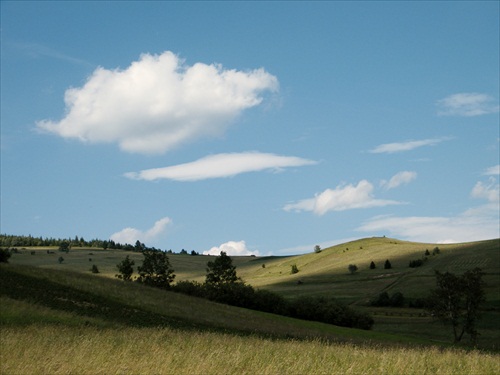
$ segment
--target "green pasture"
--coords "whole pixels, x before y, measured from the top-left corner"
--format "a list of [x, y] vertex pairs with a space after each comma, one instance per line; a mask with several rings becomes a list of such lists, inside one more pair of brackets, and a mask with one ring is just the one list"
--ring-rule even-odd
[[[382, 237], [362, 239], [324, 249], [319, 253], [312, 252], [304, 255], [281, 257], [232, 257], [238, 275], [247, 283], [256, 288], [266, 289], [280, 294], [290, 299], [310, 295], [333, 297], [372, 314], [375, 320], [373, 331], [379, 333], [403, 334], [411, 337], [438, 342], [451, 342], [451, 329], [423, 314], [422, 310], [410, 308], [378, 308], [369, 306], [369, 301], [385, 291], [391, 294], [399, 291], [409, 300], [426, 297], [435, 285], [435, 270], [460, 274], [475, 267], [480, 267], [484, 272], [486, 299], [484, 306], [483, 319], [478, 322], [478, 329], [481, 334], [479, 341], [480, 347], [498, 349], [500, 342], [500, 245], [499, 239], [472, 243], [454, 244], [429, 244], [409, 242]], [[142, 263], [143, 256], [139, 253], [125, 251], [74, 247], [67, 254], [58, 252], [56, 248], [19, 248], [20, 254], [13, 254], [9, 261], [12, 265], [35, 266], [33, 272], [39, 273], [51, 270], [70, 271], [88, 275], [92, 279], [115, 279], [116, 265], [128, 255], [135, 261], [135, 268]], [[188, 280], [204, 281], [207, 262], [214, 257], [171, 254], [169, 258], [176, 275], [175, 281]], [[439, 248], [440, 254], [430, 255], [421, 267], [409, 268], [409, 261], [423, 258], [426, 250], [432, 253], [435, 247]], [[349, 264], [356, 264], [359, 270], [354, 274], [350, 274], [347, 268]], [[100, 274], [92, 274], [90, 270], [94, 264], [99, 268]], [[295, 274], [290, 273], [292, 264], [297, 264], [299, 272]], [[384, 269], [385, 259], [390, 259], [392, 269]], [[369, 266], [372, 260], [377, 267], [372, 270]], [[57, 262], [60, 255], [65, 259], [62, 263]]]

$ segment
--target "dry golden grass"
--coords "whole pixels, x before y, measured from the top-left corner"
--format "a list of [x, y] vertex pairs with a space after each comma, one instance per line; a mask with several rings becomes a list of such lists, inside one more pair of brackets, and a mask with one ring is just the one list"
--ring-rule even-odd
[[358, 374], [495, 374], [500, 372], [500, 356], [473, 351], [431, 348], [403, 348], [365, 347], [348, 344], [327, 344], [318, 340], [274, 340], [253, 336], [242, 337], [237, 335], [205, 332], [186, 332], [169, 329], [135, 328], [118, 329], [87, 327], [37, 326], [3, 328], [0, 340], [2, 348], [0, 370], [2, 374], [179, 374]]

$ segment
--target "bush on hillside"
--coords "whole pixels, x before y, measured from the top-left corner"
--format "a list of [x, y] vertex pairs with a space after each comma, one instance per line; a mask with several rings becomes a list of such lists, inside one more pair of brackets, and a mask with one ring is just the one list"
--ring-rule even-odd
[[8, 263], [8, 260], [11, 256], [11, 254], [9, 250], [7, 249], [0, 249], [0, 263]]
[[402, 293], [400, 292], [395, 292], [391, 297], [387, 292], [383, 291], [385, 292], [380, 293], [378, 297], [372, 300], [370, 303], [371, 306], [384, 307], [401, 307], [405, 304], [405, 299]]

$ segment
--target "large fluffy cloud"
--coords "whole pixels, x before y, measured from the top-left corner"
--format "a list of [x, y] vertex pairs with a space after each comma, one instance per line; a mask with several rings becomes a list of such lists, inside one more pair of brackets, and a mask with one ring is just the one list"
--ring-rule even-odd
[[375, 199], [373, 195], [374, 186], [366, 180], [362, 180], [355, 186], [351, 184], [338, 186], [334, 189], [327, 189], [321, 193], [317, 194], [312, 198], [306, 199], [285, 205], [284, 211], [311, 211], [318, 215], [322, 215], [330, 211], [340, 211], [352, 209], [378, 207], [397, 204], [401, 204], [401, 202], [390, 200]]
[[220, 255], [221, 252], [225, 252], [228, 255], [236, 256], [255, 255], [259, 256], [259, 251], [255, 250], [256, 251], [249, 250], [246, 245], [245, 241], [229, 241], [216, 247], [212, 247], [210, 250], [202, 252], [205, 255]]
[[230, 177], [242, 173], [265, 170], [279, 170], [283, 168], [301, 166], [315, 164], [315, 161], [310, 160], [297, 157], [276, 155], [268, 153], [248, 152], [242, 153], [226, 153], [207, 156], [192, 162], [161, 168], [143, 170], [139, 172], [130, 172], [125, 174], [126, 177], [134, 179], [147, 180], [168, 179], [180, 181], [194, 181], [213, 178]]
[[469, 117], [482, 115], [499, 112], [500, 108], [498, 101], [489, 95], [478, 93], [457, 93], [459, 94], [454, 94], [442, 99], [437, 102], [438, 110], [438, 115], [449, 116], [462, 116]]
[[278, 79], [261, 68], [249, 71], [226, 70], [221, 65], [198, 63], [188, 67], [174, 53], [166, 51], [160, 55], [144, 54], [124, 70], [109, 70], [98, 67], [82, 87], [68, 89], [65, 94], [66, 114], [60, 121], [45, 120], [37, 122], [37, 128], [67, 138], [73, 138], [92, 143], [103, 142], [117, 142], [123, 151], [149, 154], [165, 152], [181, 144], [200, 137], [221, 135], [233, 119], [244, 110], [260, 104], [263, 99], [262, 94], [267, 91], [273, 92], [278, 90]]
[[168, 225], [172, 223], [172, 219], [165, 217], [154, 223], [153, 227], [145, 231], [134, 228], [129, 227], [122, 230], [111, 235], [110, 239], [116, 242], [123, 244], [135, 244], [135, 242], [139, 240], [141, 242], [148, 244], [149, 242], [153, 242], [166, 231]]

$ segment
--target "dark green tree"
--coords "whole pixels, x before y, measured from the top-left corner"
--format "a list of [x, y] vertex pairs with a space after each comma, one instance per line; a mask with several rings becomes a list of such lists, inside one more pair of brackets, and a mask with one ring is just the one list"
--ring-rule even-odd
[[168, 256], [165, 252], [161, 251], [145, 250], [147, 251], [143, 251], [144, 258], [142, 266], [138, 267], [139, 276], [136, 280], [147, 285], [165, 289], [169, 288], [175, 277], [174, 271], [171, 266]]
[[384, 269], [391, 269], [392, 267], [392, 266], [389, 260], [387, 259], [384, 264]]
[[115, 276], [125, 281], [131, 281], [131, 279], [133, 272], [133, 267], [135, 263], [132, 259], [131, 261], [128, 254], [125, 259], [122, 262], [118, 263], [116, 267], [117, 267], [119, 274], [116, 274]]
[[68, 253], [70, 249], [70, 243], [67, 241], [62, 241], [59, 245], [59, 251], [65, 252]]
[[321, 251], [321, 247], [318, 245], [317, 244], [314, 248], [314, 252], [316, 253], [320, 253]]
[[370, 269], [375, 269], [376, 267], [375, 263], [372, 261], [371, 261], [370, 265]]
[[98, 267], [94, 264], [91, 269], [91, 272], [96, 274], [99, 273]]
[[236, 275], [236, 267], [232, 265], [232, 260], [225, 252], [221, 251], [219, 256], [213, 261], [208, 261], [207, 266], [206, 283], [216, 285], [236, 283], [241, 279]]
[[291, 274], [294, 274], [299, 272], [299, 270], [296, 264], [292, 264], [291, 267]]
[[461, 277], [448, 272], [442, 273], [436, 270], [436, 277], [437, 289], [433, 290], [427, 301], [427, 308], [431, 315], [445, 323], [450, 323], [453, 330], [454, 342], [460, 342], [464, 334], [468, 334], [472, 343], [476, 344], [478, 333], [476, 327], [476, 322], [480, 317], [479, 307], [485, 300], [483, 287], [484, 283], [482, 279], [483, 273], [479, 267], [465, 272]]
[[349, 264], [348, 269], [351, 274], [354, 274], [358, 269], [358, 267], [354, 264]]

